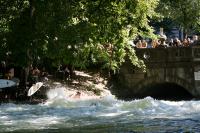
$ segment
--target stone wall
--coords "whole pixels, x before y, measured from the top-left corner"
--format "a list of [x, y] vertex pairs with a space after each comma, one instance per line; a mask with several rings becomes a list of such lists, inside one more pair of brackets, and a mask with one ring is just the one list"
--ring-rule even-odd
[[128, 59], [123, 65], [122, 65], [119, 73], [117, 77], [117, 81], [123, 89], [124, 88], [128, 89], [131, 94], [134, 95], [143, 95], [144, 91], [144, 89], [153, 84], [166, 83], [173, 83], [183, 87], [186, 90], [191, 94], [196, 97], [200, 97], [200, 48], [196, 47], [187, 48], [189, 47], [185, 48], [172, 48], [140, 49], [136, 49], [136, 53], [140, 59], [144, 60], [146, 67], [146, 73], [132, 65]]

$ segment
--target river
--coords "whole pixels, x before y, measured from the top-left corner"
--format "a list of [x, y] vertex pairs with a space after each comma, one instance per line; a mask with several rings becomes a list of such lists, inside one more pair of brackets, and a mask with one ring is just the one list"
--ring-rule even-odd
[[200, 101], [172, 101], [156, 100], [150, 97], [147, 97], [143, 99], [128, 101], [119, 100], [112, 95], [108, 95], [99, 99], [92, 99], [82, 100], [76, 99], [74, 100], [63, 97], [61, 93], [53, 97], [52, 98], [54, 92], [49, 92], [50, 97], [47, 102], [35, 105], [25, 104], [20, 104], [6, 103], [0, 105], [0, 132], [4, 133], [7, 132], [18, 132], [31, 133], [35, 132], [62, 133], [121, 133], [135, 133], [139, 132], [144, 133], [156, 133], [175, 132], [179, 133], [188, 132], [200, 132]]

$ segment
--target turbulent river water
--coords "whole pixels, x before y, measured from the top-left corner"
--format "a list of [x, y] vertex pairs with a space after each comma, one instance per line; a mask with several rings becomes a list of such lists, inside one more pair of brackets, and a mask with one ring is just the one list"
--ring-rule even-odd
[[35, 105], [6, 103], [0, 105], [0, 132], [22, 132], [26, 133], [45, 132], [52, 133], [56, 132], [61, 133], [105, 133], [135, 133], [139, 132], [156, 133], [175, 132], [179, 133], [190, 132], [200, 132], [200, 101], [180, 101], [176, 102], [172, 101], [156, 100], [150, 97], [147, 97], [143, 99], [134, 100], [130, 101], [125, 101], [116, 99], [113, 95], [109, 95], [98, 99], [85, 99], [87, 100], [79, 99], [72, 100], [62, 96], [64, 93], [58, 93], [54, 96], [55, 92], [49, 92], [49, 99], [47, 102]]

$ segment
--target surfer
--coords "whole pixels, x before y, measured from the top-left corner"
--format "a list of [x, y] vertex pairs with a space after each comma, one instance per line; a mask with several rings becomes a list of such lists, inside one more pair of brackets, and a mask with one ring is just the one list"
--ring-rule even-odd
[[73, 97], [74, 98], [79, 99], [81, 96], [81, 92], [78, 91]]
[[68, 97], [70, 97], [74, 99], [80, 99], [81, 95], [81, 92], [79, 91], [77, 91], [76, 94], [73, 94]]

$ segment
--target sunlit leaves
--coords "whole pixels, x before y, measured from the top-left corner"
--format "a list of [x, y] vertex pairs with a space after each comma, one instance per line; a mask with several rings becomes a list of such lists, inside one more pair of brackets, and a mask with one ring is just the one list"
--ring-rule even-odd
[[[130, 48], [128, 41], [134, 39], [137, 35], [148, 36], [153, 36], [153, 29], [149, 25], [149, 19], [158, 15], [154, 10], [158, 4], [158, 0], [129, 0], [117, 1], [95, 0], [97, 1], [89, 0], [34, 0], [34, 3], [29, 3], [32, 1], [24, 0], [16, 4], [14, 3], [7, 5], [7, 9], [18, 12], [18, 15], [13, 15], [7, 12], [10, 17], [4, 17], [5, 21], [0, 21], [0, 23], [5, 23], [5, 27], [4, 30], [11, 31], [10, 35], [17, 34], [13, 40], [17, 40], [16, 42], [10, 41], [10, 47], [14, 43], [22, 48], [19, 52], [26, 55], [26, 49], [31, 49], [31, 56], [34, 58], [39, 56], [43, 59], [49, 58], [54, 61], [54, 64], [67, 64], [79, 67], [86, 67], [90, 64], [98, 64], [105, 68], [108, 68], [112, 70], [117, 70], [121, 64], [125, 61], [125, 57], [128, 55], [134, 65], [139, 66], [143, 66], [142, 62], [137, 59], [133, 49]], [[34, 6], [34, 15], [30, 16], [30, 5]], [[12, 17], [11, 23], [8, 22], [8, 18]], [[10, 28], [8, 24], [12, 24]], [[26, 27], [22, 26], [24, 23]]]

